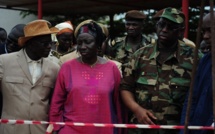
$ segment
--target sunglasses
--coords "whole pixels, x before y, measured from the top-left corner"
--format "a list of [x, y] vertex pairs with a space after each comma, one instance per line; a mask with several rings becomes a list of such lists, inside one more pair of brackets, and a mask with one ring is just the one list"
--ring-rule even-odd
[[166, 21], [158, 21], [156, 25], [157, 27], [162, 29], [166, 27], [168, 30], [172, 30], [175, 31], [179, 29], [184, 28], [179, 25], [177, 25], [165, 22]]

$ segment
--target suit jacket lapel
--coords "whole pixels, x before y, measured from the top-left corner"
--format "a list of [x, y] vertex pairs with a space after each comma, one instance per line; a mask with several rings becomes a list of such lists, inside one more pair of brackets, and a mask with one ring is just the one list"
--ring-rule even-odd
[[22, 69], [24, 73], [27, 77], [28, 79], [31, 83], [32, 85], [32, 79], [29, 69], [27, 61], [24, 53], [24, 49], [21, 49], [18, 54], [18, 59], [17, 57], [18, 63]]

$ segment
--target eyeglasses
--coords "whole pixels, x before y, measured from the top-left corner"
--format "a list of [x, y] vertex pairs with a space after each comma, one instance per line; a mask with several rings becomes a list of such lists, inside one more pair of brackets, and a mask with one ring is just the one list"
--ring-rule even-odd
[[179, 29], [184, 28], [179, 25], [177, 25], [165, 22], [166, 21], [159, 21], [158, 23], [157, 21], [157, 25], [156, 23], [157, 27], [162, 29], [166, 27], [168, 30], [171, 30], [175, 31]]
[[46, 46], [55, 44], [55, 42], [51, 41], [34, 41], [41, 45], [46, 47]]

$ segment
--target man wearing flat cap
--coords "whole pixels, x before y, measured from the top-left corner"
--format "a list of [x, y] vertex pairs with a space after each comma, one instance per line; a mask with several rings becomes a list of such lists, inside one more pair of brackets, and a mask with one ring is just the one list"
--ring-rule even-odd
[[[174, 8], [165, 8], [165, 9], [156, 25], [156, 30], [158, 37], [155, 44], [151, 44], [138, 50], [133, 56], [129, 62], [129, 66], [125, 68], [124, 75], [123, 79], [120, 86], [122, 98], [126, 106], [131, 110], [133, 114], [129, 121], [136, 124], [163, 125], [180, 125], [180, 117], [184, 101], [186, 94], [189, 89], [191, 78], [191, 74], [193, 62], [194, 57], [193, 48], [186, 46], [183, 42], [179, 42], [178, 38], [184, 30], [183, 30], [181, 26], [184, 22], [183, 14], [178, 10]], [[128, 134], [176, 134], [180, 131], [176, 130], [152, 129], [132, 129], [128, 130]], [[201, 57], [201, 54], [198, 55]]]
[[149, 38], [146, 36], [142, 34], [143, 29], [144, 25], [143, 26], [144, 20], [146, 17], [142, 12], [135, 10], [130, 10], [132, 11], [128, 11], [125, 16], [125, 27], [127, 34], [128, 35], [124, 37], [113, 41], [112, 42], [110, 45], [111, 46], [110, 50], [110, 54], [113, 58], [114, 59], [122, 63], [122, 70], [124, 70], [125, 66], [132, 54], [140, 48], [145, 46], [151, 42]]
[[[24, 37], [20, 37], [18, 41], [19, 46], [23, 48], [20, 51], [0, 56], [0, 81], [1, 83], [0, 90], [2, 93], [3, 98], [3, 102], [2, 119], [29, 120], [48, 121], [49, 100], [54, 87], [57, 74], [59, 67], [58, 65], [50, 61], [47, 57], [51, 49], [51, 34], [58, 32], [58, 30], [50, 28], [51, 24], [45, 20], [36, 20], [27, 24], [24, 28]], [[45, 133], [46, 127], [45, 125], [20, 125], [0, 124], [0, 134], [41, 134]]]

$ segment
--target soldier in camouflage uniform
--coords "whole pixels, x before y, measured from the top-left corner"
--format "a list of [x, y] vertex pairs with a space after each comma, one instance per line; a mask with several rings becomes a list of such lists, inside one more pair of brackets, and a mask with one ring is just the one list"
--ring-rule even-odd
[[136, 10], [130, 10], [132, 11], [128, 11], [125, 16], [125, 26], [127, 34], [127, 36], [122, 38], [119, 38], [111, 42], [111, 55], [113, 58], [113, 59], [118, 61], [122, 63], [123, 65], [122, 71], [123, 70], [126, 64], [131, 57], [134, 52], [140, 48], [145, 46], [150, 42], [150, 38], [145, 35], [142, 35], [143, 26], [143, 22], [146, 17], [143, 13]]
[[[181, 12], [174, 8], [166, 8], [157, 24], [156, 28], [158, 39], [155, 43], [142, 48], [137, 51], [129, 62], [127, 67], [124, 71], [124, 77], [121, 84], [121, 92], [122, 98], [127, 107], [134, 113], [130, 119], [130, 123], [140, 124], [161, 125], [180, 125], [180, 117], [183, 104], [185, 97], [190, 85], [192, 68], [194, 55], [192, 48], [178, 41], [178, 36], [183, 32], [184, 24], [184, 20]], [[169, 130], [159, 129], [161, 130], [153, 129], [131, 129], [127, 131], [130, 134], [176, 134], [180, 131], [176, 130]], [[198, 55], [201, 57], [201, 54]]]

